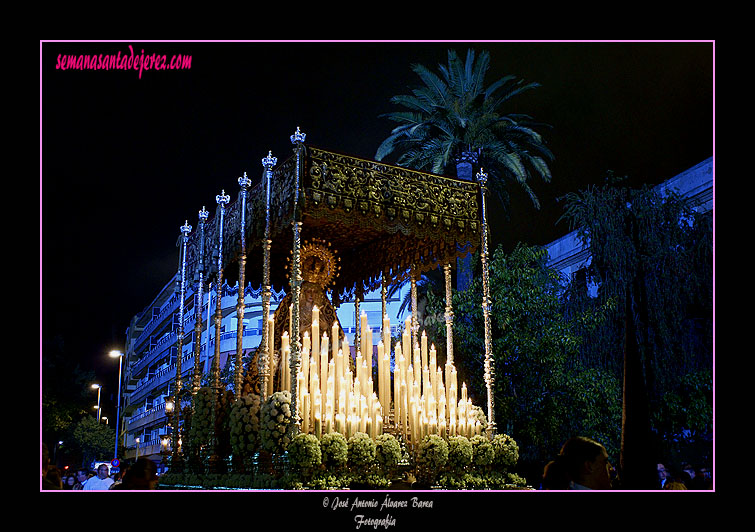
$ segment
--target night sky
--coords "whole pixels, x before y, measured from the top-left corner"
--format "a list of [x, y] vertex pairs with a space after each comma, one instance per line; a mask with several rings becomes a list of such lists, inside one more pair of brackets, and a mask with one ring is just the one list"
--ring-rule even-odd
[[[300, 126], [309, 144], [370, 159], [394, 124], [378, 115], [400, 109], [388, 100], [420, 82], [409, 66], [416, 62], [437, 70], [452, 46], [464, 58], [467, 48], [490, 50], [492, 58], [487, 84], [509, 73], [543, 86], [514, 99], [509, 111], [525, 113], [552, 127], [541, 131], [554, 155], [552, 183], [532, 182], [543, 208], [536, 210], [522, 192], [512, 189], [510, 217], [491, 213], [491, 243], [511, 249], [518, 242], [543, 245], [570, 231], [566, 223], [555, 225], [563, 210], [554, 198], [602, 181], [608, 169], [631, 178], [635, 184], [657, 184], [714, 155], [714, 55], [712, 42], [548, 42], [438, 42], [428, 43], [290, 42], [286, 43], [128, 42], [46, 42], [41, 44], [40, 87], [40, 200], [41, 300], [40, 327], [42, 341], [62, 337], [66, 351], [104, 383], [103, 413], [114, 416], [118, 364], [106, 355], [112, 349], [122, 349], [129, 320], [147, 306], [178, 268], [178, 229], [186, 220], [196, 228], [198, 211], [204, 206], [215, 216], [215, 196], [224, 189], [234, 202], [238, 193], [237, 179], [245, 171], [255, 184], [262, 174], [261, 159], [271, 150], [280, 163], [291, 154], [290, 135]], [[129, 44], [137, 54], [191, 55], [190, 70], [137, 71], [56, 69], [58, 55], [129, 53]]]

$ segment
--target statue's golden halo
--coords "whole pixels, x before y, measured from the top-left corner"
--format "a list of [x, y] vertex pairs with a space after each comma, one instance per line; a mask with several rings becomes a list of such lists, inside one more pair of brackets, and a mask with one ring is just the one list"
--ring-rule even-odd
[[[301, 276], [302, 280], [316, 284], [326, 289], [336, 278], [340, 269], [340, 257], [338, 257], [335, 250], [331, 249], [331, 244], [324, 240], [315, 238], [304, 242], [300, 247]], [[289, 276], [291, 270], [292, 264], [289, 264]], [[291, 263], [291, 257], [289, 257], [287, 262]]]

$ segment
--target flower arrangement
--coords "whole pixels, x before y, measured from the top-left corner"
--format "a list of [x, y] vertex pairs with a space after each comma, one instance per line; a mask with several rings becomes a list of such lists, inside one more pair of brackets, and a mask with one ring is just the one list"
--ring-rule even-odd
[[506, 469], [515, 466], [518, 460], [519, 456], [518, 446], [513, 438], [506, 434], [497, 434], [491, 441], [494, 451], [494, 458], [493, 463], [497, 469]]
[[428, 484], [432, 484], [446, 464], [448, 459], [449, 447], [445, 439], [435, 434], [429, 434], [423, 438], [419, 446], [416, 459], [417, 469], [417, 477], [420, 482]]
[[323, 434], [320, 445], [322, 456], [322, 463], [331, 470], [336, 470], [345, 466], [348, 460], [348, 443], [344, 435], [337, 432]]
[[237, 399], [232, 406], [229, 414], [230, 428], [230, 441], [233, 453], [246, 458], [250, 458], [258, 449], [260, 442], [260, 422], [261, 400], [259, 395], [250, 393]]
[[448, 437], [449, 454], [448, 452], [448, 468], [457, 472], [462, 472], [468, 468], [471, 464], [473, 455], [472, 445], [469, 439], [462, 435]]
[[385, 433], [378, 436], [376, 440], [376, 446], [375, 457], [376, 461], [383, 473], [387, 476], [392, 476], [395, 472], [402, 458], [402, 450], [399, 441], [391, 434]]
[[209, 387], [202, 387], [197, 392], [193, 399], [194, 403], [194, 411], [191, 420], [189, 432], [189, 439], [192, 443], [194, 447], [199, 448], [201, 445], [208, 444], [210, 439], [212, 420], [212, 414], [213, 390]]
[[322, 464], [322, 453], [320, 447], [320, 443], [317, 437], [311, 434], [299, 433], [292, 440], [288, 448], [288, 452], [290, 464], [293, 468], [302, 471], [306, 478], [316, 468]]
[[365, 433], [357, 432], [348, 439], [348, 465], [352, 468], [358, 470], [365, 470], [375, 462], [376, 454], [376, 443]]
[[495, 452], [492, 444], [487, 437], [480, 435], [471, 437], [470, 442], [472, 446], [472, 461], [475, 466], [483, 468], [490, 466], [492, 464], [495, 457]]
[[262, 450], [274, 454], [281, 454], [285, 452], [291, 441], [291, 435], [293, 424], [293, 413], [291, 407], [291, 393], [285, 390], [273, 393], [263, 405], [261, 409], [260, 432], [260, 443]]

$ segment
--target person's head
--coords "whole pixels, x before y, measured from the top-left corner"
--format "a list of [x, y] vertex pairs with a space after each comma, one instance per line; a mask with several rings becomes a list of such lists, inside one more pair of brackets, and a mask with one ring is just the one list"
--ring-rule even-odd
[[664, 465], [665, 464], [658, 463], [657, 466], [657, 471], [659, 480], [662, 480], [668, 478], [668, 473]]
[[128, 489], [149, 490], [154, 490], [158, 482], [157, 467], [153, 461], [145, 457], [141, 457], [132, 465], [127, 470], [123, 478], [123, 483]]
[[562, 447], [556, 460], [561, 476], [591, 489], [602, 490], [611, 488], [611, 472], [613, 468], [608, 460], [608, 455], [603, 445], [587, 437], [578, 436], [569, 439]]
[[108, 466], [105, 464], [100, 464], [97, 469], [97, 477], [100, 479], [104, 479], [108, 477], [109, 471]]
[[86, 469], [78, 469], [75, 476], [77, 482], [82, 483], [88, 479], [88, 473]]
[[688, 475], [690, 479], [694, 479], [695, 475], [695, 472], [694, 467], [687, 463], [684, 463], [682, 467], [682, 472], [687, 474]]
[[66, 483], [68, 487], [72, 487], [74, 486], [76, 482], [76, 478], [73, 476], [69, 476], [67, 477], [66, 478]]

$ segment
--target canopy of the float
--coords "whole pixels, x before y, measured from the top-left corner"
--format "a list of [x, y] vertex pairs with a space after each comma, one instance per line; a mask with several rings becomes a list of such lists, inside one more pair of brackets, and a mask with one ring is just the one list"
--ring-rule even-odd
[[[248, 190], [245, 218], [246, 256], [245, 281], [258, 288], [263, 282], [263, 248], [269, 203], [270, 283], [274, 289], [289, 291], [289, 260], [293, 249], [292, 222], [301, 220], [301, 242], [317, 239], [327, 241], [340, 259], [340, 271], [331, 286], [334, 302], [349, 300], [357, 288], [367, 291], [379, 288], [384, 276], [389, 285], [405, 279], [411, 269], [418, 276], [423, 272], [451, 263], [479, 246], [481, 233], [480, 210], [480, 184], [474, 182], [418, 171], [330, 151], [307, 145], [299, 170], [299, 196], [296, 202], [297, 166], [295, 157], [289, 157], [272, 169], [269, 202], [264, 171], [260, 171], [261, 179]], [[223, 220], [223, 279], [232, 285], [239, 279], [238, 263], [241, 252], [241, 202], [239, 192], [227, 188], [223, 191], [231, 197]], [[215, 213], [205, 224], [203, 235], [196, 231], [190, 237], [187, 248], [187, 265], [190, 278], [202, 267], [207, 281], [217, 276], [217, 265], [219, 216]], [[201, 238], [205, 250], [200, 254]]]

